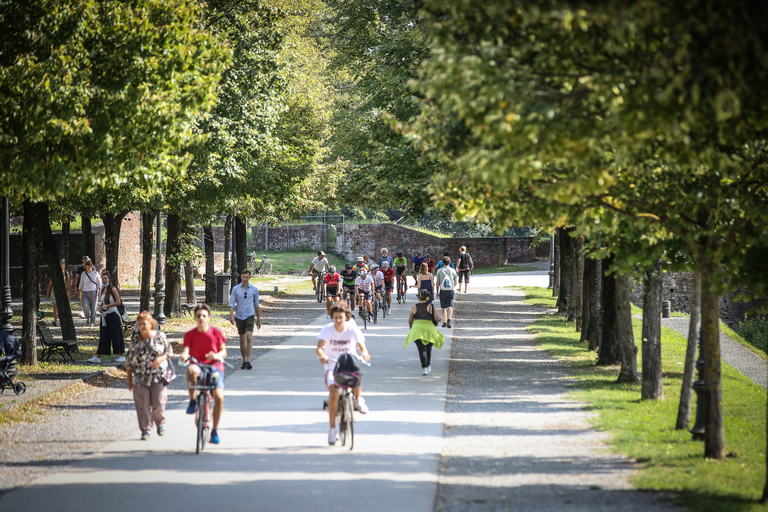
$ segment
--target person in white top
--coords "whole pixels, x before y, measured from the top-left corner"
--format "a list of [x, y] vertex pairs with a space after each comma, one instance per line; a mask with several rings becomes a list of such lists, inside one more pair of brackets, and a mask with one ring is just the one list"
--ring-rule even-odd
[[366, 304], [368, 314], [370, 319], [372, 308], [372, 296], [374, 280], [363, 267], [359, 272], [358, 276], [355, 280], [355, 293], [359, 300], [359, 306], [362, 312], [363, 305]]
[[84, 263], [85, 270], [81, 274], [78, 286], [82, 308], [85, 318], [86, 325], [94, 324], [97, 308], [97, 296], [101, 286], [99, 273], [94, 268], [92, 260], [89, 260]]
[[458, 276], [455, 270], [449, 266], [451, 262], [449, 256], [444, 256], [442, 260], [444, 266], [437, 271], [435, 278], [435, 288], [439, 290], [439, 295], [442, 312], [442, 316], [443, 322], [442, 327], [452, 328], [452, 318], [455, 296], [455, 292]]
[[325, 254], [323, 251], [319, 251], [317, 256], [313, 259], [308, 271], [312, 277], [313, 285], [313, 289], [316, 289], [317, 285], [317, 276], [322, 272], [328, 269], [328, 260], [325, 256]]
[[99, 342], [96, 355], [87, 361], [95, 363], [101, 363], [101, 356], [108, 355], [112, 352], [116, 357], [115, 362], [125, 362], [125, 347], [122, 329], [122, 318], [117, 308], [121, 303], [121, 298], [117, 287], [113, 285], [109, 271], [105, 270], [101, 276], [102, 288], [99, 298], [99, 308], [101, 315]]
[[[352, 316], [348, 305], [342, 300], [330, 309], [333, 322], [325, 325], [319, 333], [316, 353], [321, 363], [325, 365], [324, 382], [329, 392], [328, 407], [330, 429], [328, 439], [329, 444], [336, 444], [336, 427], [335, 423], [339, 396], [339, 389], [335, 383], [333, 372], [337, 359], [344, 353], [355, 353], [357, 347], [360, 351], [361, 357], [366, 361], [370, 361], [371, 357], [365, 344], [365, 339], [362, 333], [355, 323], [350, 321]], [[354, 389], [355, 403], [355, 410], [365, 414], [369, 411], [361, 394], [361, 386], [359, 381], [358, 386]]]

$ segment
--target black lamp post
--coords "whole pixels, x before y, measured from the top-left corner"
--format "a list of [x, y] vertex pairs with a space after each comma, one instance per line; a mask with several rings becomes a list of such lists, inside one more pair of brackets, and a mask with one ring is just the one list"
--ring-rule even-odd
[[166, 324], [166, 317], [164, 313], [164, 301], [165, 295], [163, 289], [164, 284], [163, 281], [161, 261], [161, 212], [158, 212], [157, 220], [156, 247], [156, 262], [155, 291], [153, 295], [155, 306], [154, 317], [160, 326]]
[[230, 291], [238, 283], [239, 277], [238, 269], [237, 264], [237, 248], [236, 237], [238, 222], [238, 217], [233, 215], [232, 232], [231, 240], [232, 242], [231, 267], [231, 284]]
[[8, 196], [2, 197], [2, 209], [0, 223], [0, 242], [2, 246], [0, 249], [0, 293], [2, 301], [2, 305], [0, 308], [0, 330], [11, 332], [13, 329], [10, 320], [14, 314], [11, 305], [10, 273], [9, 266], [10, 260], [9, 243], [10, 239], [9, 206]]
[[550, 241], [549, 267], [548, 274], [549, 280], [548, 289], [553, 289], [554, 285], [554, 251], [555, 235], [555, 231], [553, 231]]

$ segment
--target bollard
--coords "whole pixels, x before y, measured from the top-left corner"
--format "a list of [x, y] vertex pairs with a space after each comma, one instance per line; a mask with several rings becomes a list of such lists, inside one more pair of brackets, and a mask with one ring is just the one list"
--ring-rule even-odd
[[278, 292], [278, 286], [276, 286], [278, 285], [274, 286], [274, 292]]
[[671, 316], [671, 301], [662, 301], [662, 318], [670, 318]]

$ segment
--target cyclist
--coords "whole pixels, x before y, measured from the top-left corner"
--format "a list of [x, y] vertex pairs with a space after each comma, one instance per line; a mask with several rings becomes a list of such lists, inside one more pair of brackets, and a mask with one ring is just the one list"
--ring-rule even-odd
[[[351, 298], [354, 299], [354, 294], [355, 280], [357, 277], [357, 271], [351, 262], [347, 262], [345, 265], [345, 270], [341, 272], [342, 285], [343, 295], [342, 299], [346, 302], [348, 294], [352, 296]], [[351, 315], [354, 317], [354, 314]]]
[[329, 268], [329, 272], [324, 276], [324, 284], [326, 296], [326, 306], [328, 317], [330, 319], [330, 310], [332, 302], [338, 299], [339, 293], [339, 284], [342, 276], [336, 271], [336, 266], [331, 265]]
[[394, 261], [394, 270], [397, 277], [398, 287], [401, 280], [405, 278], [405, 274], [406, 268], [408, 264], [408, 260], [403, 256], [403, 251], [398, 251], [397, 256]]
[[[210, 307], [205, 304], [198, 304], [194, 310], [196, 328], [189, 331], [184, 335], [183, 343], [184, 347], [179, 359], [183, 363], [187, 361], [190, 356], [206, 364], [213, 364], [212, 371], [219, 373], [217, 386], [212, 393], [214, 400], [213, 427], [211, 434], [210, 442], [217, 445], [220, 441], [217, 430], [223, 410], [224, 388], [224, 367], [221, 361], [227, 354], [224, 336], [217, 327], [210, 325]], [[186, 382], [190, 400], [187, 410], [187, 414], [194, 414], [197, 407], [194, 388], [201, 372], [200, 366], [191, 363], [188, 368]]]
[[381, 273], [383, 274], [384, 286], [385, 291], [387, 296], [387, 307], [391, 306], [392, 298], [391, 296], [394, 285], [393, 281], [395, 273], [393, 269], [390, 266], [388, 262], [384, 261], [382, 265]]
[[435, 266], [435, 262], [431, 259], [429, 254], [425, 254], [424, 257], [424, 263], [428, 264], [428, 269], [429, 273], [434, 273]]
[[355, 294], [358, 299], [359, 306], [362, 312], [364, 303], [366, 307], [369, 320], [372, 316], [371, 314], [372, 308], [371, 297], [373, 289], [374, 280], [368, 273], [366, 269], [359, 269], [358, 276], [355, 281]]
[[357, 259], [355, 267], [355, 270], [359, 273], [361, 269], [369, 270], [369, 268], [364, 259], [362, 256], [361, 256], [357, 258]]
[[374, 281], [374, 288], [377, 298], [381, 301], [383, 297], [384, 290], [383, 289], [383, 282], [384, 278], [383, 273], [379, 270], [379, 266], [376, 264], [372, 264], [370, 274]]
[[[336, 385], [333, 374], [335, 363], [330, 359], [337, 359], [344, 353], [356, 353], [356, 346], [365, 361], [370, 361], [370, 355], [365, 344], [365, 339], [359, 328], [349, 321], [352, 313], [346, 303], [341, 302], [334, 305], [330, 311], [334, 322], [326, 324], [319, 333], [316, 353], [321, 363], [325, 365], [324, 378], [325, 385], [329, 392], [328, 407], [330, 428], [327, 442], [331, 445], [336, 444], [336, 428], [335, 424], [339, 397], [339, 389]], [[355, 404], [355, 409], [363, 414], [367, 414], [369, 410], [361, 393], [361, 383], [358, 379], [358, 387], [354, 388]]]
[[317, 285], [317, 281], [316, 279], [319, 274], [328, 268], [328, 261], [323, 251], [319, 251], [317, 256], [313, 259], [308, 271], [311, 275], [313, 284], [313, 289], [316, 289]]
[[382, 269], [384, 261], [388, 263], [390, 268], [393, 268], [393, 261], [392, 257], [388, 255], [388, 249], [386, 248], [382, 248], [381, 251], [382, 256], [378, 258], [378, 264], [381, 269]]
[[411, 264], [412, 262], [412, 274], [415, 281], [417, 280], [417, 276], [419, 272], [421, 264], [423, 263], [425, 259], [422, 255], [422, 251], [418, 250], [416, 254], [412, 259]]

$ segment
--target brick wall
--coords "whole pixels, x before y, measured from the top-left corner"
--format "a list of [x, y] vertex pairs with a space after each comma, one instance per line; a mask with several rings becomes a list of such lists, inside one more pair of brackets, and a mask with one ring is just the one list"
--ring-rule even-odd
[[388, 223], [384, 224], [348, 224], [327, 227], [324, 234], [322, 225], [298, 225], [271, 227], [267, 230], [263, 225], [252, 227], [252, 236], [251, 249], [259, 251], [281, 251], [300, 248], [322, 249], [331, 252], [347, 255], [348, 259], [366, 254], [372, 257], [379, 257], [381, 247], [387, 247], [392, 255], [401, 250], [410, 258], [419, 250], [435, 259], [441, 258], [444, 252], [448, 252], [452, 259], [456, 258], [462, 245], [466, 246], [477, 266], [490, 266], [510, 263], [533, 261], [535, 254], [530, 244], [531, 238], [504, 238], [500, 237], [478, 238], [441, 238], [406, 227]]

